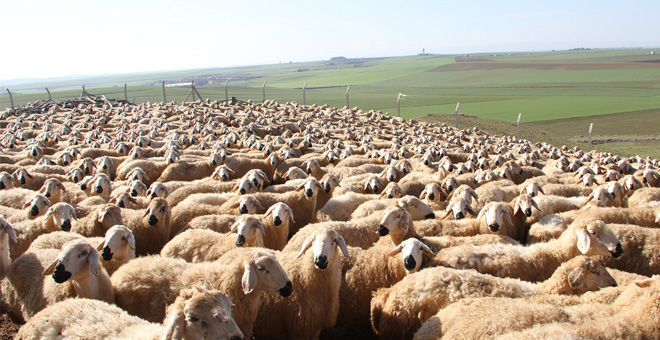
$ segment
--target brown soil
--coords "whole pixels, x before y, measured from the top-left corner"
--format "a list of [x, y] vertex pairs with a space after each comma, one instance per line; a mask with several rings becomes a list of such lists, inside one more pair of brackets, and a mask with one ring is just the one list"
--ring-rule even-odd
[[19, 328], [19, 326], [11, 321], [11, 320], [5, 313], [0, 316], [0, 340], [11, 340], [17, 332]]

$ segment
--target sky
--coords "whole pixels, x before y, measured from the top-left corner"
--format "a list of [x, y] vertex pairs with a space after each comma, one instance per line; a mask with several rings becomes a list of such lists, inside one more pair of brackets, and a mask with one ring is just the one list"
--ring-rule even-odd
[[0, 0], [0, 80], [140, 72], [325, 60], [338, 56], [353, 58], [413, 55], [423, 51], [438, 54], [559, 50], [581, 47], [600, 48], [623, 47], [660, 47], [660, 1], [561, 0], [549, 1], [480, 1], [450, 1], [336, 0], [331, 2], [291, 0], [187, 0], [115, 0], [111, 1], [85, 0], [28, 0], [18, 1]]

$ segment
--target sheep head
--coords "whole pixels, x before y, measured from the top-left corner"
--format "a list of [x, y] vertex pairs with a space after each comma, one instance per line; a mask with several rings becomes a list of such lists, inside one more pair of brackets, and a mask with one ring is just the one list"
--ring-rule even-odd
[[510, 214], [503, 204], [498, 202], [488, 202], [480, 211], [477, 217], [477, 222], [482, 221], [480, 220], [485, 219], [485, 223], [491, 232], [496, 233], [505, 223], [511, 226], [513, 225]]
[[429, 202], [438, 202], [440, 199], [442, 190], [439, 184], [435, 183], [431, 183], [426, 185], [424, 189], [421, 193], [420, 195], [420, 199], [426, 199], [428, 203]]
[[87, 276], [89, 272], [98, 277], [100, 271], [99, 254], [97, 250], [85, 240], [81, 239], [77, 239], [65, 243], [62, 247], [61, 251], [55, 260], [47, 267], [43, 273], [44, 276], [51, 274], [56, 283], [63, 283], [70, 279], [76, 281]]
[[345, 257], [350, 258], [350, 255], [344, 238], [332, 228], [323, 228], [316, 230], [305, 240], [297, 257], [302, 256], [308, 248], [312, 247], [315, 268], [322, 270], [326, 269], [329, 265], [338, 261], [338, 254], [337, 249], [340, 249]]
[[242, 286], [244, 294], [248, 294], [256, 290], [273, 292], [277, 292], [283, 297], [289, 297], [293, 291], [292, 284], [276, 257], [272, 253], [261, 250], [255, 250], [255, 253], [243, 262], [244, 270], [242, 280]]
[[29, 216], [31, 220], [46, 213], [47, 209], [51, 206], [50, 200], [43, 195], [36, 195], [24, 204], [23, 209], [29, 208]]
[[[573, 294], [580, 295], [588, 291], [595, 291], [607, 287], [613, 287], [617, 286], [615, 279], [611, 276], [607, 269], [595, 260], [586, 256], [579, 256], [565, 263], [562, 267], [568, 268], [569, 270], [567, 279]], [[560, 268], [557, 272], [561, 272]]]
[[187, 289], [182, 291], [174, 303], [168, 309], [165, 328], [162, 339], [203, 339], [201, 338], [239, 340], [244, 339], [243, 334], [232, 316], [231, 310], [234, 305], [227, 295], [217, 290], [207, 290], [201, 286], [193, 289]]
[[292, 223], [295, 223], [293, 212], [291, 208], [286, 204], [282, 202], [279, 202], [269, 207], [264, 216], [265, 217], [272, 216], [274, 225], [277, 226], [284, 224], [289, 225]]
[[410, 238], [402, 242], [387, 254], [391, 256], [401, 253], [402, 257], [402, 261], [405, 269], [408, 274], [416, 272], [420, 269], [423, 259], [423, 254], [427, 254], [429, 256], [435, 255], [429, 247], [416, 238]]
[[0, 175], [0, 190], [4, 189], [8, 189], [15, 188], [16, 186], [16, 179], [7, 172], [3, 171]]
[[235, 245], [239, 247], [246, 245], [249, 247], [263, 247], [263, 238], [266, 234], [263, 225], [260, 220], [252, 216], [243, 215], [231, 226], [230, 231], [233, 232], [237, 232], [238, 235], [236, 239]]
[[413, 220], [430, 219], [435, 218], [435, 214], [431, 208], [425, 203], [419, 199], [411, 195], [406, 195], [398, 200], [397, 205], [402, 208], [406, 210], [410, 215]]
[[575, 221], [573, 227], [577, 237], [577, 249], [583, 254], [589, 256], [601, 255], [610, 256], [617, 258], [621, 257], [624, 253], [621, 244], [616, 236], [610, 228], [603, 221], [593, 221], [586, 223], [582, 223]]
[[241, 196], [241, 198], [228, 207], [232, 209], [236, 208], [240, 208], [239, 209], [240, 214], [253, 214], [257, 213], [257, 209], [261, 209], [262, 211], [265, 209], [261, 203], [252, 195]]
[[67, 232], [71, 230], [71, 219], [77, 219], [75, 208], [69, 204], [64, 202], [60, 202], [51, 206], [46, 212], [44, 216], [44, 222], [51, 218], [54, 225], [59, 226], [62, 230]]
[[295, 190], [298, 191], [303, 191], [304, 195], [307, 199], [316, 199], [317, 195], [319, 189], [324, 189], [322, 185], [316, 179], [316, 178], [309, 176], [311, 177], [306, 178], [304, 182]]
[[389, 199], [402, 197], [404, 193], [401, 187], [395, 182], [390, 182], [385, 188], [379, 197], [379, 198], [383, 198], [385, 197]]
[[164, 198], [154, 198], [149, 205], [146, 210], [143, 219], [148, 217], [147, 221], [148, 225], [153, 226], [161, 222], [168, 224], [171, 218], [171, 209], [168, 203]]
[[97, 251], [101, 251], [102, 260], [109, 261], [113, 259], [124, 262], [127, 262], [135, 257], [135, 239], [132, 231], [123, 225], [115, 225], [107, 231], [103, 240], [97, 247]]

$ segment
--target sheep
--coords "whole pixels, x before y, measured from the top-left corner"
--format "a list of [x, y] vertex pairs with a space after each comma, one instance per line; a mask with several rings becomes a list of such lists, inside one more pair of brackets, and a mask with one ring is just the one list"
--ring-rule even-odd
[[131, 314], [156, 323], [165, 317], [165, 307], [173, 302], [181, 289], [195, 285], [203, 285], [210, 289], [217, 289], [228, 295], [235, 305], [233, 317], [246, 338], [252, 337], [252, 329], [265, 292], [274, 292], [284, 296], [292, 295], [293, 287], [287, 275], [272, 252], [257, 248], [239, 248], [224, 255], [220, 261], [190, 264], [181, 259], [163, 258], [156, 256], [140, 257], [126, 264], [113, 274], [111, 279], [115, 292], [117, 305]]
[[9, 266], [11, 261], [10, 257], [10, 253], [9, 240], [16, 244], [17, 240], [17, 236], [14, 227], [1, 216], [0, 217], [0, 280], [5, 277], [5, 272]]
[[16, 209], [23, 209], [27, 201], [39, 193], [28, 189], [18, 188], [11, 189], [0, 191], [0, 205]]
[[295, 222], [290, 224], [289, 229], [289, 238], [301, 228], [311, 222], [316, 212], [316, 200], [319, 189], [323, 189], [320, 183], [313, 177], [309, 177], [293, 192], [283, 194], [257, 193], [253, 195], [261, 204], [265, 209], [279, 202], [282, 202], [288, 205], [292, 210], [295, 217]]
[[211, 179], [219, 180], [220, 181], [225, 182], [229, 180], [231, 175], [235, 174], [236, 173], [232, 169], [225, 165], [217, 166], [211, 176]]
[[265, 233], [263, 224], [255, 217], [243, 215], [231, 226], [230, 230], [238, 235], [228, 234], [223, 234], [208, 230], [198, 229], [191, 229], [183, 232], [176, 236], [164, 246], [159, 254], [164, 257], [172, 257], [181, 258], [189, 262], [210, 261], [216, 260], [229, 250], [235, 247], [263, 247], [264, 243], [263, 238]]
[[122, 219], [121, 209], [113, 204], [107, 204], [98, 208], [84, 218], [80, 218], [77, 222], [72, 225], [71, 232], [74, 232], [86, 237], [103, 236], [112, 226], [123, 224]]
[[[134, 168], [140, 168], [145, 173], [146, 177], [150, 179], [155, 180], [160, 177], [163, 172], [170, 164], [166, 161], [154, 161], [147, 159], [135, 159], [133, 160], [127, 160], [118, 166], [117, 171], [117, 178], [121, 178], [125, 179], [129, 178], [128, 175]], [[143, 182], [147, 183], [149, 180], [145, 182], [145, 178], [142, 178]]]
[[122, 265], [135, 258], [135, 239], [130, 229], [122, 225], [115, 225], [106, 232], [105, 237], [99, 237], [85, 238], [79, 234], [60, 231], [39, 236], [28, 248], [27, 252], [32, 252], [38, 249], [60, 249], [66, 242], [76, 239], [85, 239], [92, 245], [97, 244], [97, 250], [101, 252], [102, 261], [100, 261], [110, 276]]
[[[266, 248], [277, 250], [281, 250], [286, 246], [290, 225], [295, 222], [293, 211], [288, 205], [282, 202], [279, 202], [268, 208], [261, 221], [264, 227], [266, 237], [264, 238], [263, 245]], [[271, 215], [272, 219], [266, 219]]]
[[[6, 271], [6, 275], [0, 284], [2, 294], [1, 309], [7, 312], [15, 322], [22, 323], [28, 320], [36, 313], [51, 304], [72, 297], [79, 297], [96, 299], [110, 303], [114, 302], [114, 296], [112, 286], [108, 275], [99, 263], [99, 254], [95, 247], [83, 240], [73, 240], [64, 244], [61, 251], [52, 249], [24, 254], [13, 262]], [[44, 277], [52, 275], [52, 279]]]
[[[194, 218], [206, 215], [225, 214], [252, 214], [256, 213], [258, 209], [264, 209], [262, 205], [252, 195], [240, 196], [232, 196], [223, 204], [219, 206], [212, 204], [205, 204], [217, 199], [216, 204], [224, 200], [224, 197], [216, 196], [196, 196], [191, 199], [190, 204], [178, 204], [172, 211], [172, 216], [170, 228], [170, 238], [172, 238], [187, 226]], [[202, 203], [193, 203], [195, 199], [202, 199]]]
[[72, 219], [76, 219], [76, 214], [74, 208], [67, 203], [60, 202], [48, 208], [47, 212], [42, 218], [16, 223], [14, 227], [16, 234], [16, 244], [11, 247], [10, 253], [12, 259], [16, 259], [21, 255], [29, 248], [31, 243], [37, 239], [41, 235], [58, 231], [71, 231]]
[[394, 203], [402, 207], [408, 211], [413, 220], [431, 219], [435, 218], [435, 214], [431, 208], [422, 201], [415, 197], [410, 195], [408, 195], [396, 200], [386, 199], [374, 200], [363, 203], [355, 210], [351, 216], [351, 219], [363, 218], [372, 215], [374, 212], [386, 209], [390, 205]]
[[16, 187], [16, 179], [7, 172], [5, 171], [4, 171], [0, 173], [0, 190], [12, 189]]
[[[341, 270], [339, 254], [339, 249], [345, 257], [350, 258], [349, 251], [343, 237], [331, 228], [321, 228], [308, 237], [298, 253], [277, 253], [277, 257], [290, 278], [292, 285], [296, 288], [288, 298], [284, 299], [270, 294], [264, 296], [264, 301], [259, 311], [254, 331], [256, 336], [270, 336], [286, 334], [293, 339], [301, 339], [318, 338], [321, 331], [334, 326], [339, 312], [339, 292], [341, 281]], [[305, 253], [311, 247], [313, 251]]]
[[127, 211], [127, 215], [124, 224], [133, 232], [136, 243], [136, 254], [139, 256], [149, 254], [155, 254], [159, 253], [165, 244], [170, 240], [172, 211], [165, 199], [161, 198], [154, 198], [149, 205], [144, 213], [141, 211]]
[[375, 195], [362, 194], [358, 193], [349, 192], [345, 194], [331, 198], [316, 214], [314, 218], [314, 222], [331, 221], [347, 221], [351, 219], [351, 214], [362, 204], [368, 201], [375, 199]]
[[602, 255], [618, 258], [622, 256], [624, 252], [620, 242], [609, 227], [600, 221], [585, 223], [573, 223], [558, 239], [543, 243], [535, 244], [529, 247], [504, 245], [465, 246], [449, 248], [441, 250], [436, 257], [437, 263], [444, 266], [460, 269], [474, 268], [481, 273], [502, 277], [519, 278], [526, 281], [538, 282], [549, 278], [557, 267], [562, 263], [581, 254], [589, 256]]
[[371, 301], [372, 327], [382, 339], [411, 339], [416, 330], [429, 318], [448, 305], [462, 298], [492, 296], [517, 297], [540, 294], [580, 295], [586, 292], [617, 285], [615, 280], [601, 264], [587, 256], [578, 256], [560, 266], [549, 279], [538, 283], [530, 283], [516, 279], [501, 278], [479, 273], [473, 270], [459, 270], [441, 267], [430, 268], [407, 276], [391, 287], [378, 290]]
[[[546, 338], [590, 338], [603, 336], [603, 338], [658, 338], [658, 330], [653, 325], [657, 315], [657, 280], [650, 279], [628, 286], [608, 302], [595, 302], [559, 305], [546, 301], [548, 299], [520, 298], [491, 297], [465, 299], [449, 306], [425, 322], [415, 335], [414, 339], [463, 338], [491, 338], [506, 331], [514, 337], [504, 337], [509, 339]], [[484, 317], [484, 310], [491, 316], [496, 314], [498, 318]], [[526, 329], [530, 331], [518, 332]]]
[[[172, 181], [188, 181], [205, 178], [211, 176], [216, 168], [217, 161], [215, 165], [212, 160], [204, 160], [202, 161], [190, 162], [182, 161], [170, 164], [163, 170], [161, 175], [158, 177], [157, 181], [165, 182]], [[234, 167], [229, 166], [230, 168]]]
[[656, 260], [658, 252], [656, 248], [657, 242], [660, 237], [660, 229], [654, 228], [647, 228], [632, 224], [617, 224], [611, 223], [607, 225], [621, 241], [622, 246], [626, 251], [621, 257], [614, 260], [607, 258], [600, 258], [601, 262], [606, 266], [630, 272], [648, 276], [660, 274], [660, 265]]
[[660, 201], [660, 188], [642, 188], [637, 190], [628, 198], [627, 202], [627, 206], [633, 208], [631, 207], [636, 207], [644, 205], [650, 202], [656, 201]]
[[130, 315], [117, 307], [97, 300], [85, 299], [68, 299], [48, 307], [36, 314], [18, 332], [16, 339], [43, 339], [50, 340], [66, 338], [105, 339], [111, 338], [118, 339], [138, 338], [189, 339], [219, 338], [233, 340], [245, 339], [231, 313], [233, 303], [225, 294], [217, 290], [207, 290], [202, 287], [183, 290], [172, 305], [168, 307], [168, 313], [164, 320], [164, 325], [155, 324]]

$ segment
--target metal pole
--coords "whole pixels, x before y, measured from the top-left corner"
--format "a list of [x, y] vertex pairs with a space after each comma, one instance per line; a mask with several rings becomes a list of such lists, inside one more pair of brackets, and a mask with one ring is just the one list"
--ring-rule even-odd
[[47, 87], [45, 88], [47, 92], [49, 97], [49, 101], [53, 100], [52, 99], [51, 94], [48, 88]]
[[194, 103], [196, 101], [195, 94], [194, 80], [192, 81], [191, 82], [191, 91], [189, 92], [192, 92], [192, 99]]
[[228, 90], [228, 85], [229, 79], [227, 79], [225, 85], [225, 91], [226, 101], [229, 101]]
[[9, 89], [8, 88], [6, 89], [8, 93], [10, 98], [11, 104], [12, 109], [16, 108], [14, 106], [13, 97]]
[[456, 108], [455, 111], [455, 127], [458, 128], [459, 126], [458, 114], [459, 110], [460, 102], [457, 102]]
[[125, 101], [128, 101], [127, 96], [127, 84], [125, 83], [124, 87]]
[[589, 132], [589, 138], [588, 142], [589, 146], [589, 151], [592, 151], [592, 135], [593, 123], [590, 123]]
[[519, 113], [517, 121], [517, 138], [519, 139], [521, 138], [520, 131], [520, 125], [521, 115], [523, 114]]
[[262, 103], [265, 102], [266, 99], [265, 90], [266, 85], [267, 81], [264, 81], [262, 88]]
[[164, 102], [167, 102], [166, 96], [165, 85], [165, 81], [162, 82], [162, 86], [163, 94]]
[[346, 107], [348, 110], [349, 106], [349, 96], [350, 86], [351, 85], [347, 86], [346, 95]]
[[302, 88], [303, 96], [303, 105], [306, 105], [306, 88], [307, 82], [305, 82]]

